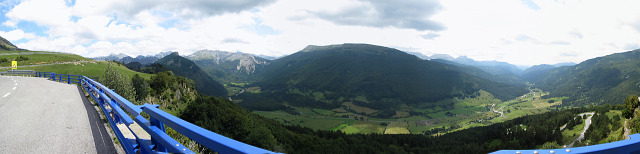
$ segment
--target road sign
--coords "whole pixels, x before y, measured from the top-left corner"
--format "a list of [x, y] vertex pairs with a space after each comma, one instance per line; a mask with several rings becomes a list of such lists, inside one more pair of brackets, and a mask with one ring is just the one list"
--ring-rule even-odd
[[17, 61], [12, 61], [11, 66], [12, 70], [18, 69], [17, 68]]

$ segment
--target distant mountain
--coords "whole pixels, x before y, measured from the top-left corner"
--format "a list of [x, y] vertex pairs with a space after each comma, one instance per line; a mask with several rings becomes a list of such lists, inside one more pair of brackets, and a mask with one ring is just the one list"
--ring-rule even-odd
[[553, 64], [553, 66], [558, 67], [568, 66], [572, 66], [576, 65], [576, 63], [570, 62], [564, 62], [566, 63], [561, 63]]
[[[175, 52], [172, 51], [167, 51], [165, 52], [161, 52], [157, 54], [156, 54], [152, 56], [158, 58], [159, 59], [163, 58], [164, 57], [173, 53]], [[145, 56], [148, 57], [149, 57], [153, 55], [147, 55], [149, 56]]]
[[176, 75], [182, 76], [190, 79], [194, 80], [196, 90], [201, 93], [212, 96], [227, 96], [227, 92], [225, 88], [219, 83], [202, 71], [198, 65], [186, 58], [182, 57], [176, 52], [174, 52], [157, 61], [156, 64], [162, 64], [166, 68], [173, 72]]
[[633, 94], [640, 95], [640, 69], [637, 68], [640, 66], [640, 49], [622, 53], [618, 53], [602, 57], [594, 58], [573, 66], [558, 67], [547, 71], [542, 74], [533, 82], [543, 90], [550, 91], [550, 97], [556, 97], [567, 96], [570, 98], [563, 100], [563, 105], [568, 106], [583, 106], [591, 104], [595, 105], [606, 104], [620, 104], [627, 95]]
[[133, 62], [137, 62], [143, 65], [148, 65], [154, 63], [158, 60], [161, 59], [154, 56], [144, 56], [140, 55], [134, 58], [133, 58], [129, 56], [123, 58], [117, 61], [123, 62], [121, 63], [128, 64]]
[[115, 54], [116, 53], [111, 53], [111, 54], [107, 56], [99, 57], [92, 58], [92, 59], [97, 60], [116, 61], [120, 61], [122, 58], [129, 57], [129, 56], [123, 53]]
[[270, 60], [274, 60], [279, 58], [281, 57], [276, 57], [264, 55], [255, 55], [255, 56], [265, 59]]
[[524, 88], [479, 78], [457, 70], [450, 65], [423, 60], [396, 49], [366, 44], [343, 44], [327, 46], [309, 46], [301, 51], [274, 61], [261, 74], [262, 79], [253, 85], [261, 86], [263, 91], [261, 95], [268, 97], [280, 102], [286, 102], [290, 105], [303, 106], [312, 106], [324, 108], [336, 107], [345, 102], [353, 102], [373, 108], [388, 108], [400, 104], [412, 104], [431, 103], [441, 100], [460, 96], [471, 95], [481, 89], [487, 91], [504, 100], [514, 98], [527, 92]]
[[445, 54], [433, 54], [433, 55], [428, 58], [431, 59], [440, 59], [444, 60], [453, 61], [455, 58], [449, 55]]
[[522, 71], [516, 66], [515, 65], [504, 62], [492, 61], [476, 61], [465, 56], [461, 56], [453, 60], [454, 62], [467, 65], [476, 66], [481, 69], [489, 73], [496, 75], [519, 75]]
[[21, 49], [16, 46], [9, 41], [2, 37], [0, 37], [0, 51], [10, 51], [23, 50], [25, 49]]
[[556, 66], [546, 64], [542, 64], [540, 65], [536, 65], [528, 68], [522, 72], [521, 76], [524, 80], [529, 81], [531, 81], [535, 80], [542, 74], [549, 70], [556, 68]]
[[430, 61], [456, 66], [451, 68], [477, 77], [496, 82], [503, 83], [520, 86], [524, 86], [525, 82], [518, 76], [511, 74], [507, 74], [503, 73], [499, 74], [490, 73], [480, 68], [489, 68], [491, 67], [474, 66], [462, 64], [451, 61], [440, 59], [433, 59]]
[[199, 66], [212, 77], [218, 81], [225, 83], [236, 82], [248, 82], [252, 81], [256, 73], [262, 71], [266, 65], [270, 64], [270, 60], [265, 59], [251, 54], [242, 53], [238, 52], [234, 53], [222, 51], [202, 50], [185, 57], [195, 62]]
[[174, 53], [170, 51], [166, 51], [168, 52], [161, 52], [157, 54], [153, 55], [146, 55], [148, 56], [138, 55], [138, 56], [134, 58], [123, 53], [115, 54], [116, 53], [111, 53], [111, 54], [107, 56], [99, 57], [92, 58], [92, 59], [97, 60], [118, 61], [123, 63], [126, 64], [134, 62], [137, 62], [143, 65], [148, 65], [154, 63], [158, 60], [172, 53]]
[[494, 61], [477, 61], [472, 59], [465, 56], [461, 56], [457, 58], [454, 58], [446, 54], [435, 54], [426, 59], [442, 62], [441, 60], [451, 61], [456, 63], [466, 65], [473, 66], [480, 69], [493, 75], [507, 75], [512, 77], [510, 78], [517, 78], [523, 72], [518, 66], [504, 62]]
[[421, 59], [426, 60], [430, 59], [430, 57], [418, 52], [416, 52], [404, 51], [407, 53], [415, 56]]

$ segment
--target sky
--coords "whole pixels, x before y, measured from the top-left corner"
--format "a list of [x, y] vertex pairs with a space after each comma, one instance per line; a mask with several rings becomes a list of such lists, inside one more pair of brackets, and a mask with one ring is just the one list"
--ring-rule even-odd
[[563, 62], [580, 62], [593, 58], [640, 48], [640, 0], [492, 0], [488, 1], [466, 0], [402, 0], [398, 1], [378, 0], [227, 0], [7, 0], [0, 2], [0, 35], [19, 47], [31, 50], [54, 51], [72, 53], [87, 57], [105, 56], [114, 53], [124, 53], [131, 56], [148, 55], [175, 50], [184, 56], [205, 49], [248, 53], [277, 57], [294, 53], [309, 45], [326, 45], [348, 43], [366, 43], [394, 48], [404, 51], [417, 52], [425, 55], [446, 54], [456, 57], [465, 56], [477, 60], [497, 60], [519, 65], [553, 64]]

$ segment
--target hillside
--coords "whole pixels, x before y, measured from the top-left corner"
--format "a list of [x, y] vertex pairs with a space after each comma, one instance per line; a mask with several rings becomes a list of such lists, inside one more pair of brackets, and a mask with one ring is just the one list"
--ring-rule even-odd
[[550, 97], [565, 96], [569, 96], [562, 105], [569, 106], [583, 106], [591, 104], [599, 105], [602, 104], [617, 104], [628, 95], [636, 94], [640, 94], [640, 67], [640, 49], [631, 51], [609, 55], [588, 60], [576, 65], [556, 68], [545, 72], [538, 77], [534, 83], [541, 88], [551, 92]]
[[193, 62], [185, 58], [180, 56], [177, 52], [175, 52], [169, 55], [168, 55], [161, 59], [160, 59], [155, 63], [161, 64], [175, 74], [181, 76], [194, 80], [195, 84], [195, 88], [201, 93], [212, 96], [226, 96], [227, 92], [221, 84], [209, 76], [203, 71]]
[[185, 57], [193, 61], [212, 77], [212, 78], [223, 83], [229, 83], [250, 82], [255, 80], [255, 75], [260, 72], [269, 64], [270, 60], [249, 54], [238, 52], [234, 53], [222, 51], [202, 50]]
[[499, 67], [485, 66], [475, 66], [457, 63], [457, 62], [440, 59], [431, 59], [430, 61], [436, 62], [449, 65], [454, 66], [455, 70], [484, 79], [490, 80], [495, 82], [511, 84], [512, 85], [523, 86], [525, 85], [523, 79], [518, 76], [514, 75], [514, 74], [509, 72], [499, 73], [494, 72], [492, 73], [486, 71], [486, 69], [490, 69], [494, 68], [496, 69], [500, 69]]
[[19, 48], [4, 38], [0, 36], [0, 51], [12, 51], [23, 50]]
[[532, 81], [536, 79], [541, 75], [547, 71], [553, 69], [557, 67], [555, 66], [546, 64], [542, 64], [540, 65], [536, 65], [526, 69], [527, 70], [524, 70], [520, 76], [523, 80], [528, 81]]
[[326, 108], [337, 107], [344, 102], [351, 102], [377, 109], [389, 108], [401, 104], [418, 104], [434, 102], [445, 99], [473, 94], [481, 89], [490, 92], [500, 99], [507, 100], [521, 95], [527, 92], [523, 87], [518, 87], [507, 84], [494, 82], [458, 71], [454, 66], [423, 60], [395, 49], [365, 44], [341, 44], [343, 45], [320, 46], [310, 46], [297, 53], [279, 59], [272, 62], [261, 75], [262, 79], [254, 85], [262, 87], [263, 96], [275, 99], [280, 102], [287, 102], [291, 105], [302, 106], [310, 106]]

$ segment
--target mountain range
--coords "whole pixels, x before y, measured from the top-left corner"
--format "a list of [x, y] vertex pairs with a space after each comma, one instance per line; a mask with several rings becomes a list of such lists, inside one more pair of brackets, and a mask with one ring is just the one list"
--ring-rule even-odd
[[449, 98], [472, 95], [479, 90], [485, 90], [504, 100], [514, 98], [528, 92], [523, 85], [516, 85], [492, 81], [472, 75], [460, 70], [455, 66], [424, 60], [395, 49], [367, 44], [342, 44], [327, 46], [309, 46], [297, 53], [272, 61], [259, 76], [258, 80], [252, 85], [262, 87], [261, 95], [274, 99], [279, 102], [287, 102], [291, 105], [300, 106], [310, 106], [322, 108], [334, 108], [339, 106], [344, 102], [355, 102], [363, 106], [377, 109], [388, 108], [403, 104], [427, 104]]
[[212, 77], [218, 81], [225, 83], [244, 82], [251, 82], [256, 74], [260, 73], [264, 68], [271, 61], [254, 55], [238, 52], [234, 53], [222, 51], [205, 50], [201, 50], [194, 53], [185, 57], [193, 61]]
[[207, 95], [214, 96], [226, 96], [227, 92], [223, 86], [208, 75], [203, 71], [193, 62], [185, 58], [180, 56], [176, 51], [156, 61], [157, 64], [161, 64], [176, 75], [182, 76], [190, 79], [194, 80], [195, 84], [195, 89], [199, 92]]
[[[264, 94], [256, 94], [261, 97], [270, 95], [269, 100], [291, 103], [295, 100], [306, 102], [312, 106], [335, 106], [344, 101], [361, 102], [366, 106], [376, 107], [383, 102], [402, 102], [409, 103], [430, 102], [448, 98], [472, 94], [478, 90], [484, 90], [503, 100], [515, 97], [522, 92], [518, 87], [523, 87], [525, 82], [533, 83], [535, 87], [551, 92], [550, 97], [568, 96], [564, 105], [579, 106], [590, 104], [614, 104], [625, 95], [637, 93], [640, 82], [634, 75], [635, 71], [632, 67], [640, 57], [635, 54], [637, 50], [591, 59], [578, 64], [571, 63], [547, 64], [533, 66], [523, 70], [509, 63], [493, 61], [476, 61], [464, 56], [454, 58], [448, 55], [414, 56], [419, 53], [409, 54], [395, 49], [365, 44], [343, 44], [326, 46], [309, 46], [299, 52], [273, 60], [265, 59], [255, 55], [238, 52], [234, 53], [221, 51], [203, 50], [183, 58], [196, 64], [205, 75], [220, 83], [253, 83], [250, 85], [263, 88]], [[163, 56], [140, 56], [133, 58], [126, 56], [114, 54], [96, 59], [118, 60], [124, 63], [131, 62], [143, 62], [147, 65], [158, 61], [151, 57]]]
[[[587, 60], [579, 64], [572, 66], [559, 67], [540, 72], [537, 78], [533, 78], [532, 81], [541, 88], [550, 91], [550, 97], [559, 97], [566, 96], [568, 97], [562, 105], [581, 106], [592, 104], [596, 105], [605, 104], [619, 104], [627, 95], [640, 94], [640, 69], [637, 68], [640, 66], [640, 49], [626, 52], [619, 53]], [[547, 68], [550, 66], [542, 66]]]

